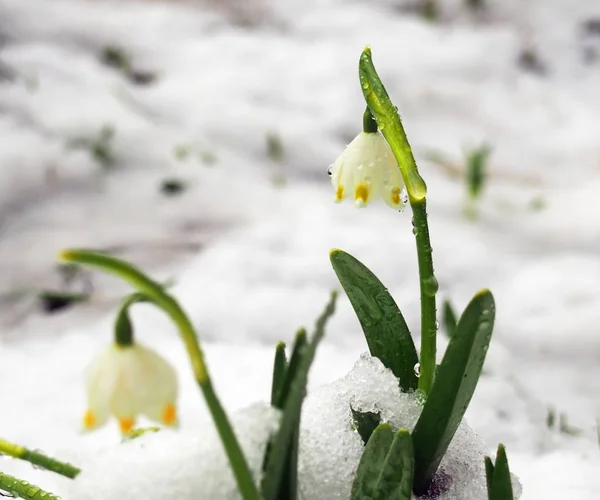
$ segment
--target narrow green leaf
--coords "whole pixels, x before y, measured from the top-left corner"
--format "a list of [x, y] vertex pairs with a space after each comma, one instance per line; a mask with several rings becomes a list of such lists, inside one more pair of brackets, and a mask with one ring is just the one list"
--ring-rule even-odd
[[497, 451], [496, 459], [493, 470], [492, 490], [490, 500], [514, 500], [510, 473], [507, 456], [504, 446], [500, 444]]
[[287, 399], [289, 396], [292, 385], [296, 377], [303, 358], [305, 348], [307, 344], [307, 333], [305, 329], [301, 327], [296, 334], [291, 356], [286, 368], [285, 375], [282, 380], [277, 402], [275, 406], [281, 409], [284, 409]]
[[[334, 312], [337, 294], [334, 290], [324, 311], [317, 320], [314, 334], [311, 340], [301, 344], [298, 339], [303, 336], [298, 333], [294, 350], [298, 352], [299, 361], [297, 367], [294, 371], [295, 375], [291, 381], [283, 407], [283, 412], [279, 429], [271, 442], [264, 474], [261, 484], [261, 488], [264, 500], [279, 500], [282, 482], [287, 473], [285, 465], [291, 466], [288, 458], [290, 449], [298, 446], [298, 430], [302, 404], [305, 396], [309, 370], [314, 359], [317, 347], [324, 335], [325, 325]], [[288, 490], [290, 500], [295, 500], [298, 492]], [[294, 352], [287, 371], [291, 372]]]
[[417, 388], [418, 380], [414, 372], [414, 367], [419, 361], [412, 337], [403, 316], [398, 307], [386, 288], [372, 272], [358, 260], [349, 254], [341, 250], [334, 249], [330, 253], [330, 260], [336, 274], [352, 305], [359, 320], [372, 355], [380, 359], [385, 366], [391, 369], [395, 376], [399, 378], [401, 388], [405, 391]]
[[484, 144], [471, 152], [467, 158], [467, 176], [468, 192], [472, 199], [478, 198], [483, 189], [486, 178], [486, 171], [487, 161], [491, 153], [492, 149], [489, 145]]
[[362, 439], [364, 444], [366, 445], [371, 435], [381, 422], [381, 417], [379, 413], [355, 411], [351, 406], [351, 411], [356, 429]]
[[445, 331], [450, 338], [453, 336], [456, 330], [457, 322], [457, 316], [453, 306], [449, 300], [444, 300], [442, 308], [442, 320], [444, 327]]
[[287, 369], [287, 362], [285, 350], [285, 343], [279, 342], [276, 347], [275, 353], [272, 384], [271, 395], [271, 405], [278, 408], [278, 400], [286, 373]]
[[491, 292], [485, 290], [476, 294], [465, 310], [458, 323], [455, 335], [450, 340], [433, 386], [412, 435], [415, 449], [415, 493], [420, 494], [426, 491], [464, 415], [478, 382], [491, 338], [495, 314], [495, 304]]
[[485, 464], [486, 480], [488, 496], [488, 500], [492, 500], [492, 490], [493, 480], [494, 466], [489, 455], [484, 458]]
[[378, 477], [384, 465], [386, 457], [394, 438], [393, 432], [389, 424], [385, 423], [377, 426], [373, 432], [367, 443], [359, 464], [351, 492], [351, 500], [365, 500], [375, 498], [378, 481]]
[[407, 429], [400, 429], [396, 434], [388, 452], [383, 466], [379, 474], [376, 495], [376, 500], [411, 500], [414, 474], [414, 452], [412, 439], [410, 434]]

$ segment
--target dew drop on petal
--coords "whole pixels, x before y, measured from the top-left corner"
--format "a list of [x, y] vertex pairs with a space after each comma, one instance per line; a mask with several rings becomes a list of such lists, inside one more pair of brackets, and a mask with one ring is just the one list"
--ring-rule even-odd
[[333, 165], [330, 165], [327, 170], [327, 173], [331, 178], [332, 174]]

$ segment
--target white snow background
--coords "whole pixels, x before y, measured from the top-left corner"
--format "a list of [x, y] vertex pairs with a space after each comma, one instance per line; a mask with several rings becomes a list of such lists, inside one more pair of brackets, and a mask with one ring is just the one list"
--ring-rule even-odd
[[[299, 325], [311, 326], [337, 282], [327, 254], [335, 246], [350, 252], [372, 269], [390, 289], [418, 340], [419, 309], [416, 258], [409, 209], [400, 215], [380, 203], [358, 211], [348, 202], [335, 206], [326, 168], [360, 129], [364, 106], [357, 74], [358, 57], [366, 44], [372, 45], [374, 62], [401, 114], [428, 189], [429, 221], [440, 300], [448, 296], [461, 311], [477, 289], [491, 288], [497, 303], [496, 327], [484, 372], [466, 417], [491, 453], [499, 441], [506, 445], [512, 471], [522, 480], [522, 499], [600, 499], [600, 454], [596, 428], [600, 388], [600, 89], [600, 34], [583, 34], [582, 23], [600, 17], [600, 4], [590, 0], [488, 1], [489, 8], [477, 15], [467, 13], [458, 0], [441, 2], [443, 21], [430, 25], [406, 10], [410, 2], [397, 0], [249, 0], [245, 2], [149, 2], [86, 0], [0, 0], [0, 434], [5, 438], [73, 462], [85, 469], [80, 480], [99, 489], [72, 496], [69, 481], [5, 458], [0, 467], [61, 495], [66, 499], [129, 498], [131, 484], [151, 492], [168, 472], [193, 480], [192, 491], [172, 489], [169, 498], [207, 498], [201, 491], [230, 495], [227, 484], [211, 485], [222, 456], [182, 345], [166, 317], [146, 306], [135, 307], [133, 317], [139, 340], [163, 353], [177, 368], [181, 385], [181, 430], [161, 432], [121, 446], [115, 422], [90, 436], [79, 433], [84, 405], [82, 370], [110, 338], [114, 311], [127, 289], [114, 279], [92, 273], [93, 301], [54, 315], [42, 314], [28, 289], [57, 286], [56, 255], [60, 248], [78, 246], [110, 249], [163, 279], [175, 279], [174, 291], [198, 327], [218, 393], [230, 413], [254, 405], [234, 418], [250, 448], [271, 430], [277, 418], [260, 404], [268, 399], [275, 341], [290, 341]], [[348, 300], [342, 294], [311, 373], [304, 428], [312, 423], [341, 382], [317, 390], [348, 373], [367, 346]], [[489, 180], [476, 222], [463, 218], [464, 185], [425, 158], [431, 150], [441, 151], [459, 165], [466, 151], [486, 141], [493, 146]], [[106, 124], [114, 127], [115, 167], [107, 172], [85, 150], [71, 147], [74, 139], [92, 140]], [[151, 85], [137, 85], [99, 60], [107, 45], [118, 45], [132, 57], [134, 68], [158, 75]], [[565, 413], [582, 434], [573, 436], [546, 428], [547, 408]], [[523, 48], [535, 50], [546, 73], [525, 70], [516, 62]], [[161, 180], [181, 177], [190, 189], [169, 199], [158, 191]], [[282, 163], [267, 156], [266, 135], [278, 134], [285, 149]], [[371, 368], [375, 381], [386, 377], [367, 357], [354, 370]], [[179, 160], [174, 151], [184, 146], [190, 154]], [[318, 498], [304, 483], [305, 498]]]

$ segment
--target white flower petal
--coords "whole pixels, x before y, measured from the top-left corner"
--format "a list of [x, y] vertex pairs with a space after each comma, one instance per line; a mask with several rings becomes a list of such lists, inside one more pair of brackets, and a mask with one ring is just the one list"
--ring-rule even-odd
[[383, 136], [379, 132], [373, 133], [361, 132], [346, 148], [331, 167], [331, 181], [335, 191], [335, 201], [339, 202], [347, 197], [351, 197], [357, 207], [364, 207], [372, 200], [382, 198], [391, 207], [400, 210], [404, 208], [404, 198], [401, 193], [404, 185], [400, 171], [390, 148]]
[[85, 422], [86, 428], [94, 428], [104, 424], [110, 412], [119, 419], [122, 431], [127, 432], [133, 427], [136, 417], [142, 413], [154, 420], [169, 425], [176, 424], [177, 379], [175, 372], [169, 364], [155, 352], [137, 343], [126, 347], [114, 345], [95, 359], [89, 368], [86, 385], [89, 409]]

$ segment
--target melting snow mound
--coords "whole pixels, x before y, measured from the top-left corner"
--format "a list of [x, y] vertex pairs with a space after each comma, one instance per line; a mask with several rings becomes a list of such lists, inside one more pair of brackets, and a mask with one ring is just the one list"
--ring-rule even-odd
[[[299, 464], [299, 495], [302, 500], [320, 500], [349, 499], [353, 481], [364, 447], [362, 440], [353, 423], [351, 409], [379, 413], [382, 419], [394, 428], [405, 427], [412, 430], [422, 410], [417, 395], [400, 392], [397, 378], [377, 359], [364, 354], [345, 377], [311, 392], [306, 398], [302, 413]], [[223, 449], [213, 425], [210, 421], [201, 429], [184, 429], [179, 432], [164, 431], [146, 434], [108, 449], [85, 466], [84, 472], [61, 493], [64, 500], [103, 500], [115, 498], [122, 500], [194, 500], [199, 498], [240, 499]], [[487, 500], [484, 455], [491, 452], [464, 421], [459, 428], [440, 467], [430, 495], [422, 498], [441, 500]], [[258, 403], [232, 414], [232, 422], [255, 478], [259, 480], [266, 443], [279, 424], [280, 412], [263, 403]], [[522, 489], [517, 480], [513, 479], [517, 499]]]

